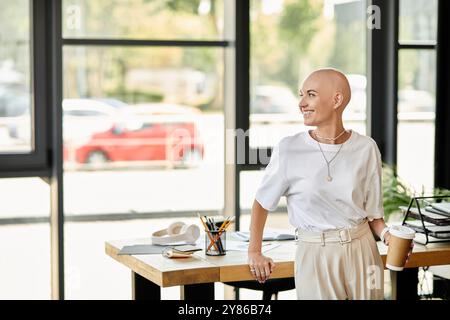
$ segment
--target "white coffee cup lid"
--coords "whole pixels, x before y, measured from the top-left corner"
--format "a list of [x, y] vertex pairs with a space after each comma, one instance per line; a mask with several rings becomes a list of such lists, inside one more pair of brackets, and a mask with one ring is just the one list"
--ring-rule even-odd
[[404, 226], [394, 225], [389, 228], [389, 233], [397, 237], [405, 239], [414, 239], [415, 235], [415, 231], [412, 229], [408, 227]]

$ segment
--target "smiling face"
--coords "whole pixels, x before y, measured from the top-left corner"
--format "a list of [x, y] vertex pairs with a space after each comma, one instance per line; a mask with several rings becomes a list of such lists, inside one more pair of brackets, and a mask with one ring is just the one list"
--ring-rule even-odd
[[299, 104], [300, 110], [303, 114], [305, 126], [318, 126], [328, 122], [335, 121], [342, 116], [343, 110], [350, 99], [350, 89], [347, 80], [343, 74], [332, 69], [324, 69], [312, 73], [304, 82], [299, 94], [301, 99]]

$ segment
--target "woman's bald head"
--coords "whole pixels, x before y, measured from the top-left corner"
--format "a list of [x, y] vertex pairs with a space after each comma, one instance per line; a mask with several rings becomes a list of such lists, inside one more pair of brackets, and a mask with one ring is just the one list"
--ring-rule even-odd
[[336, 95], [341, 95], [341, 100], [337, 109], [342, 111], [346, 107], [349, 102], [351, 98], [351, 91], [350, 86], [348, 80], [344, 74], [340, 71], [336, 69], [330, 68], [325, 68], [323, 69], [319, 69], [313, 72], [309, 75], [305, 81], [305, 83], [308, 81], [312, 82], [318, 90], [323, 91], [323, 94], [330, 95], [334, 98], [340, 99]]
[[312, 125], [317, 126], [333, 122], [341, 122], [343, 112], [351, 98], [351, 92], [349, 82], [343, 73], [335, 69], [328, 68], [326, 69], [320, 69], [310, 74], [306, 79], [300, 92], [301, 99], [299, 103], [299, 106], [304, 118], [305, 125]]

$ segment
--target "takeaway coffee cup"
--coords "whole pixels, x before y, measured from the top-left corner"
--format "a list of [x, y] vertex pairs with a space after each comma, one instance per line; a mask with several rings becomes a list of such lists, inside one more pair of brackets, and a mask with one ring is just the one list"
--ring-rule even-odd
[[415, 231], [405, 226], [392, 226], [389, 230], [390, 236], [386, 263], [386, 267], [391, 270], [398, 271], [402, 271], [406, 262], [407, 257], [410, 247], [415, 235]]

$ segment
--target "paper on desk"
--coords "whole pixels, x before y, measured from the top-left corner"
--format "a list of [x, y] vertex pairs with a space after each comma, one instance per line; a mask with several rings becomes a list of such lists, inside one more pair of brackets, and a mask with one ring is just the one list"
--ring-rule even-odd
[[[249, 243], [248, 242], [236, 241], [227, 241], [226, 244], [226, 250], [229, 251], [240, 251], [247, 252], [248, 250]], [[263, 243], [262, 246], [262, 252], [266, 252], [279, 246], [280, 246], [280, 243], [273, 242], [269, 243]]]
[[152, 245], [144, 244], [139, 244], [141, 245], [136, 245], [124, 246], [118, 253], [118, 255], [134, 255], [153, 254], [160, 254], [164, 251], [165, 247], [165, 246]]
[[[275, 231], [267, 229], [268, 230], [264, 230], [263, 235], [263, 241], [287, 240], [294, 240], [296, 235], [287, 233], [282, 233]], [[238, 238], [243, 241], [247, 241], [247, 243], [250, 239], [250, 232], [248, 231], [238, 231], [234, 233], [234, 236]]]

